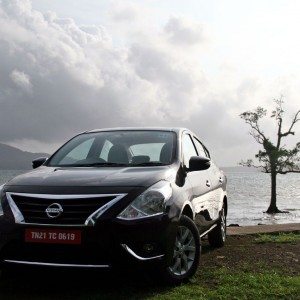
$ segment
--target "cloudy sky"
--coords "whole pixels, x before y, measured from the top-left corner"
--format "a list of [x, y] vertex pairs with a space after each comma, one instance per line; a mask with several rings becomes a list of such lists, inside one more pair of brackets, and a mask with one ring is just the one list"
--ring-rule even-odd
[[[242, 159], [252, 156], [257, 147], [248, 134], [248, 129], [239, 117], [239, 113], [260, 105], [271, 108], [273, 99], [284, 95], [287, 117], [300, 107], [300, 1], [286, 0], [226, 0], [159, 0], [120, 1], [108, 0], [0, 0], [0, 141], [31, 151], [53, 151], [56, 147], [75, 134], [88, 129], [121, 126], [185, 126], [195, 131], [211, 151], [214, 158], [221, 166], [232, 166]], [[265, 123], [266, 131], [271, 133], [272, 123]], [[298, 133], [291, 142], [299, 140]]]

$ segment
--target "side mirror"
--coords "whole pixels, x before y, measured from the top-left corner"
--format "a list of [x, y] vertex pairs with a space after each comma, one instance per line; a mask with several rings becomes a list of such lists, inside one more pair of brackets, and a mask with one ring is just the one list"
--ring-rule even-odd
[[34, 169], [39, 167], [44, 164], [47, 160], [49, 158], [43, 157], [35, 159], [32, 161], [32, 168]]
[[188, 171], [192, 172], [193, 171], [199, 171], [208, 169], [210, 167], [211, 163], [209, 158], [196, 156], [192, 156], [189, 161], [189, 167]]

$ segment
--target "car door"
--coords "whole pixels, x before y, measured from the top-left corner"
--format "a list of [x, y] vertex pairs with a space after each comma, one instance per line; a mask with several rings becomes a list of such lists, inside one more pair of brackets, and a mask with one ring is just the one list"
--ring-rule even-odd
[[[213, 209], [211, 205], [212, 201], [210, 179], [208, 170], [199, 171], [187, 172], [187, 179], [190, 183], [192, 187], [193, 195], [191, 201], [194, 209], [195, 215], [195, 221], [198, 228], [200, 232], [205, 231], [207, 227], [209, 227], [212, 219], [210, 215]], [[189, 166], [189, 161], [192, 156], [196, 156], [198, 155], [191, 135], [187, 133], [183, 133], [182, 140], [183, 164], [188, 170]]]
[[219, 217], [219, 213], [222, 207], [223, 201], [223, 188], [222, 188], [224, 177], [221, 171], [220, 170], [212, 160], [211, 162], [211, 166], [210, 170], [211, 176], [211, 187], [214, 199], [214, 209], [213, 218], [216, 219]]
[[[209, 213], [212, 220], [216, 220], [218, 218], [219, 214], [219, 200], [221, 196], [220, 183], [220, 177], [219, 170], [213, 161], [211, 160], [211, 165], [209, 169], [207, 170], [210, 183], [210, 194], [209, 201], [207, 204]], [[206, 157], [211, 159], [210, 157], [209, 151], [207, 149], [200, 141], [196, 136], [193, 136], [193, 140], [197, 150], [199, 156]]]

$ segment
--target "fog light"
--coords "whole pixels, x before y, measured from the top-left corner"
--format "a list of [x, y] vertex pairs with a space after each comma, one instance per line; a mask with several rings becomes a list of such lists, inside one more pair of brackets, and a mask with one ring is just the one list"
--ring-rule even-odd
[[143, 249], [147, 252], [152, 252], [154, 248], [155, 247], [151, 244], [147, 243], [148, 244], [144, 244]]

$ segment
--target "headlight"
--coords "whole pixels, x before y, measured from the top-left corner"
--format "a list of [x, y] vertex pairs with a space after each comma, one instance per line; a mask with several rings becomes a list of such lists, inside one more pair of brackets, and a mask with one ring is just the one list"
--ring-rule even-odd
[[170, 183], [166, 181], [160, 181], [149, 188], [140, 195], [124, 210], [118, 215], [118, 218], [123, 219], [135, 219], [142, 218], [159, 214], [163, 213], [165, 209], [165, 205], [167, 200], [169, 200], [172, 195], [172, 189]]
[[5, 185], [1, 185], [0, 188], [0, 215], [1, 217], [4, 213], [3, 212], [3, 210], [1, 202], [1, 196], [2, 190], [4, 186]]

